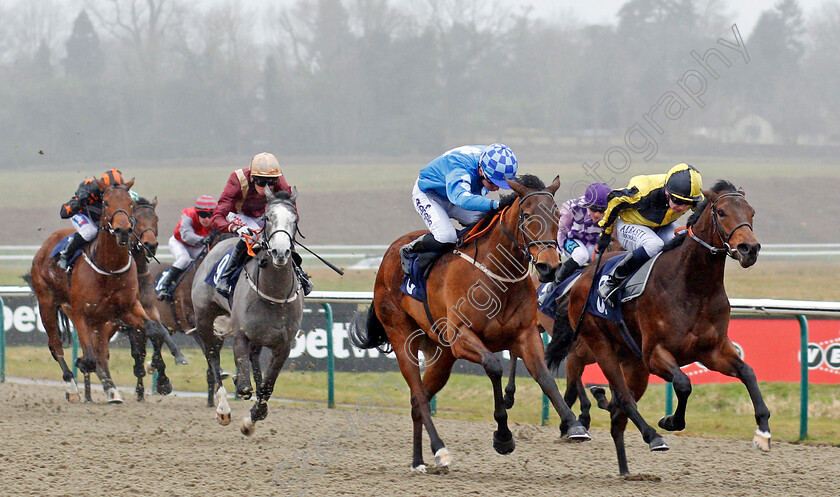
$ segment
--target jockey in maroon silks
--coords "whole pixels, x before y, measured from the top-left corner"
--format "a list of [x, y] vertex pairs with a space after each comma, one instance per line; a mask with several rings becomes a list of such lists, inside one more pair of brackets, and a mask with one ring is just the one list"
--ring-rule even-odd
[[[217, 288], [221, 293], [229, 294], [232, 284], [231, 277], [238, 268], [247, 261], [247, 246], [244, 236], [263, 227], [264, 223], [263, 217], [267, 202], [265, 195], [266, 188], [270, 188], [274, 193], [285, 191], [291, 195], [291, 189], [281, 172], [279, 162], [273, 154], [261, 153], [254, 156], [249, 167], [234, 171], [230, 176], [211, 218], [212, 227], [219, 233], [235, 233], [240, 237], [226, 269], [220, 277]], [[301, 269], [301, 257], [293, 250], [292, 256], [295, 270], [300, 280], [305, 294], [309, 294], [313, 287], [308, 275]]]

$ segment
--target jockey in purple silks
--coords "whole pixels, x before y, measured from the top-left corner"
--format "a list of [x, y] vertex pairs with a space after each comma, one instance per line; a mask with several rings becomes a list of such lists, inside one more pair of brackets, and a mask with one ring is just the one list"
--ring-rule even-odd
[[557, 236], [558, 246], [567, 259], [556, 273], [554, 283], [559, 284], [590, 261], [594, 253], [598, 238], [602, 231], [598, 224], [606, 208], [611, 188], [605, 183], [593, 183], [588, 186], [584, 195], [578, 198], [569, 200], [563, 203], [560, 209], [560, 217]]

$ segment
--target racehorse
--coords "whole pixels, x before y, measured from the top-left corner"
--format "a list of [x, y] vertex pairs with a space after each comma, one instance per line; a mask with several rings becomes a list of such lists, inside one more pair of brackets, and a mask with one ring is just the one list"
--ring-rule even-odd
[[709, 369], [740, 379], [746, 387], [753, 404], [758, 427], [753, 440], [754, 445], [764, 451], [770, 451], [769, 411], [764, 402], [753, 371], [739, 356], [739, 352], [727, 336], [731, 308], [724, 288], [724, 268], [727, 255], [737, 260], [744, 269], [756, 263], [760, 246], [753, 232], [752, 223], [755, 212], [741, 191], [728, 182], [721, 179], [708, 191], [687, 224], [687, 230], [668, 244], [653, 266], [646, 289], [642, 295], [621, 305], [630, 339], [625, 340], [617, 324], [587, 313], [580, 320], [593, 279], [593, 268], [587, 268], [571, 290], [567, 319], [556, 318], [553, 339], [545, 351], [549, 367], [558, 367], [576, 338], [572, 323], [579, 323], [579, 336], [591, 350], [609, 382], [612, 394], [608, 409], [611, 414], [611, 433], [616, 448], [620, 475], [629, 474], [623, 440], [628, 417], [638, 427], [652, 451], [669, 449], [667, 443], [639, 414], [636, 404], [646, 390], [651, 372], [672, 383], [678, 400], [676, 412], [659, 420], [659, 427], [671, 431], [684, 429], [686, 404], [691, 391], [691, 381], [679, 367], [698, 361]]
[[[83, 354], [77, 361], [77, 365], [88, 380], [91, 371], [96, 371], [101, 381], [109, 403], [121, 403], [122, 399], [111, 378], [108, 366], [109, 354], [109, 340], [117, 330], [119, 320], [132, 328], [143, 329], [148, 336], [160, 332], [162, 327], [150, 320], [139, 301], [136, 267], [129, 251], [129, 243], [134, 223], [133, 212], [134, 204], [127, 190], [135, 183], [133, 179], [124, 185], [109, 186], [97, 179], [97, 185], [103, 193], [102, 212], [98, 236], [84, 249], [82, 256], [69, 275], [58, 267], [54, 259], [49, 256], [52, 249], [62, 238], [73, 232], [72, 228], [55, 232], [46, 240], [33, 259], [30, 275], [30, 283], [38, 300], [41, 317], [48, 336], [51, 353], [62, 369], [67, 400], [78, 403], [79, 394], [75, 379], [65, 360], [57, 322], [59, 309], [72, 320], [75, 325]], [[86, 387], [86, 401], [90, 401], [90, 389]]]
[[[478, 223], [479, 233], [454, 250], [442, 255], [428, 274], [426, 300], [421, 303], [400, 290], [404, 278], [399, 257], [399, 248], [425, 232], [414, 232], [399, 238], [386, 251], [376, 277], [373, 302], [367, 310], [357, 313], [348, 333], [352, 344], [360, 348], [386, 347], [390, 344], [397, 356], [399, 367], [410, 389], [413, 426], [413, 451], [412, 472], [426, 472], [421, 445], [423, 426], [428, 431], [437, 467], [448, 468], [454, 460], [438, 434], [430, 414], [429, 401], [447, 382], [456, 359], [465, 359], [482, 365], [493, 386], [494, 416], [498, 427], [493, 436], [493, 447], [500, 455], [514, 451], [515, 442], [507, 423], [507, 414], [502, 397], [502, 363], [495, 353], [506, 349], [522, 358], [528, 370], [549, 398], [559, 415], [570, 424], [570, 438], [583, 441], [591, 438], [565, 404], [544, 362], [543, 347], [536, 325], [536, 292], [528, 274], [528, 263], [533, 260], [538, 273], [552, 274], [559, 262], [555, 237], [559, 217], [553, 196], [560, 184], [558, 176], [548, 188], [537, 177], [526, 175], [515, 181], [507, 181], [515, 193], [502, 199], [499, 211], [488, 214]], [[421, 380], [419, 350], [424, 352], [426, 370]]]
[[[189, 335], [195, 340], [202, 352], [207, 358], [207, 345], [216, 350], [221, 350], [223, 339], [212, 333], [207, 336], [203, 336], [199, 333], [195, 333], [195, 316], [191, 294], [196, 268], [204, 261], [209, 249], [226, 237], [213, 231], [211, 235], [211, 242], [190, 264], [182, 274], [173, 294], [172, 300], [157, 301], [156, 295], [152, 286], [162, 272], [172, 266], [169, 265], [159, 265], [150, 270], [149, 279], [148, 300], [150, 305], [153, 309], [150, 313], [167, 328], [173, 333], [181, 332]], [[208, 364], [206, 372], [206, 379], [208, 387], [207, 402], [207, 407], [215, 407], [214, 396], [216, 388], [215, 374], [208, 358]], [[228, 373], [222, 369], [221, 374], [222, 379], [227, 378]], [[144, 286], [141, 278], [141, 297], [144, 292]]]
[[[161, 323], [161, 317], [155, 306], [156, 300], [153, 287], [154, 280], [149, 268], [149, 259], [155, 256], [158, 246], [158, 216], [156, 212], [157, 198], [150, 201], [141, 197], [135, 203], [133, 211], [135, 222], [131, 243], [131, 253], [137, 267], [139, 299], [148, 316], [156, 322]], [[161, 344], [166, 342], [177, 364], [187, 364], [187, 361], [164, 327], [158, 327], [156, 334], [150, 337], [153, 347], [153, 355], [148, 372], [158, 372], [156, 388], [159, 394], [165, 395], [171, 392], [172, 386], [165, 372], [165, 365], [161, 353]], [[128, 335], [132, 345], [132, 355], [135, 360], [135, 375], [138, 379], [136, 390], [138, 398], [142, 398], [144, 390], [142, 379], [144, 367], [146, 336], [139, 330], [139, 334], [133, 335], [129, 329]]]
[[[295, 207], [296, 189], [291, 196], [282, 191], [275, 195], [266, 188], [267, 205], [264, 217], [266, 223], [257, 243], [259, 251], [241, 270], [231, 304], [204, 281], [239, 239], [220, 241], [208, 254], [196, 271], [192, 286], [192, 300], [195, 310], [196, 332], [205, 343], [205, 353], [218, 387], [214, 396], [217, 404], [216, 417], [223, 426], [230, 422], [230, 408], [226, 399], [226, 391], [222, 383], [219, 352], [224, 338], [214, 334], [214, 322], [217, 317], [229, 315], [229, 332], [233, 337], [233, 349], [236, 368], [235, 384], [237, 395], [248, 400], [254, 392], [250, 379], [252, 371], [256, 387], [257, 399], [248, 416], [244, 416], [240, 429], [243, 434], [250, 435], [255, 432], [255, 423], [267, 417], [267, 404], [281, 369], [288, 357], [301, 323], [304, 295], [299, 281], [295, 274], [291, 257], [297, 225], [297, 216]], [[260, 364], [260, 354], [264, 346], [272, 351], [267, 373], [263, 379]], [[219, 268], [214, 274], [217, 282], [223, 268]]]

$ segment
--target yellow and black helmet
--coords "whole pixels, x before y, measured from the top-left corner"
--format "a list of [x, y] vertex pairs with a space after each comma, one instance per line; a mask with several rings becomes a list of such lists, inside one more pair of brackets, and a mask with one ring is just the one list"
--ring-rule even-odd
[[101, 175], [100, 180], [108, 186], [123, 185], [126, 183], [122, 173], [117, 169], [110, 169]]
[[703, 200], [702, 185], [702, 179], [700, 173], [692, 166], [685, 163], [681, 163], [671, 168], [666, 177], [665, 184], [665, 189], [669, 195], [686, 203], [696, 203]]

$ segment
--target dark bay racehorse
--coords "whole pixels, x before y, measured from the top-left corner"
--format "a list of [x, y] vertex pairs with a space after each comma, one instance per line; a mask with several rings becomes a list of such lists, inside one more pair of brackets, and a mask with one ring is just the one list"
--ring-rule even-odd
[[[641, 351], [641, 358], [632, 352], [634, 347], [624, 339], [617, 325], [587, 312], [580, 325], [579, 336], [591, 350], [610, 384], [613, 397], [608, 406], [611, 413], [611, 432], [616, 448], [620, 474], [628, 474], [624, 442], [624, 432], [628, 418], [638, 427], [651, 450], [668, 450], [666, 442], [639, 414], [636, 404], [646, 390], [651, 372], [673, 384], [678, 401], [676, 412], [659, 420], [659, 427], [671, 431], [684, 429], [686, 404], [691, 391], [691, 382], [679, 367], [698, 361], [709, 369], [738, 378], [745, 384], [753, 404], [758, 428], [752, 441], [760, 450], [770, 451], [769, 411], [764, 402], [753, 371], [740, 357], [736, 348], [727, 336], [730, 308], [724, 285], [724, 268], [727, 255], [739, 261], [742, 267], [750, 267], [756, 262], [760, 246], [752, 230], [754, 210], [746, 200], [744, 194], [727, 181], [717, 181], [688, 221], [689, 229], [670, 244], [654, 265], [645, 291], [640, 297], [622, 304], [623, 315], [632, 340]], [[593, 268], [587, 268], [571, 290], [567, 319], [556, 318], [553, 339], [545, 352], [550, 367], [558, 367], [576, 338], [572, 324], [579, 321], [593, 278]], [[605, 259], [618, 254], [607, 254]]]
[[[157, 198], [150, 201], [141, 197], [135, 202], [134, 209], [135, 226], [131, 243], [131, 253], [137, 267], [139, 299], [148, 316], [157, 323], [161, 323], [161, 317], [154, 305], [157, 301], [153, 290], [154, 279], [149, 267], [149, 259], [155, 256], [158, 246], [158, 216], [156, 212]], [[161, 349], [164, 342], [168, 345], [177, 364], [186, 364], [187, 360], [172, 340], [170, 334], [161, 326], [156, 328], [156, 334], [148, 337], [153, 344], [153, 356], [147, 372], [158, 372], [156, 389], [159, 394], [165, 395], [171, 392], [172, 386], [165, 372], [166, 366], [162, 358]], [[132, 343], [132, 355], [135, 360], [135, 375], [138, 379], [136, 390], [139, 399], [143, 396], [142, 369], [144, 370], [146, 336], [141, 329], [134, 334], [129, 330], [128, 336]]]
[[[515, 194], [503, 199], [501, 210], [484, 218], [477, 226], [486, 227], [481, 234], [454, 251], [444, 254], [431, 269], [428, 277], [426, 302], [422, 303], [404, 294], [400, 289], [403, 279], [399, 253], [400, 247], [425, 232], [415, 232], [399, 238], [386, 251], [376, 279], [372, 306], [355, 317], [349, 332], [351, 343], [360, 348], [370, 348], [390, 345], [396, 353], [400, 369], [410, 389], [413, 426], [413, 472], [426, 472], [421, 445], [424, 425], [429, 435], [436, 464], [446, 469], [454, 461], [437, 432], [430, 413], [429, 400], [446, 384], [456, 359], [465, 359], [483, 366], [493, 386], [494, 415], [498, 428], [493, 437], [493, 446], [498, 453], [507, 454], [514, 450], [515, 443], [507, 422], [507, 414], [502, 398], [502, 363], [495, 353], [506, 349], [522, 358], [528, 370], [549, 398], [560, 416], [569, 423], [571, 439], [588, 440], [589, 436], [565, 404], [544, 362], [543, 345], [536, 326], [536, 292], [527, 271], [531, 260], [541, 274], [551, 274], [559, 262], [555, 239], [558, 217], [554, 194], [561, 183], [557, 177], [548, 188], [537, 178], [525, 175], [516, 182], [508, 181]], [[426, 370], [421, 379], [419, 350], [425, 356]]]
[[[301, 322], [304, 296], [299, 281], [295, 275], [291, 256], [297, 225], [297, 216], [295, 207], [296, 189], [291, 197], [283, 191], [275, 195], [266, 188], [265, 227], [261, 233], [256, 256], [246, 263], [239, 277], [231, 304], [204, 281], [216, 265], [239, 240], [233, 239], [222, 241], [212, 249], [196, 272], [192, 287], [192, 301], [195, 309], [196, 332], [205, 343], [205, 352], [216, 383], [217, 420], [224, 425], [230, 423], [230, 408], [226, 399], [226, 391], [221, 382], [221, 369], [219, 363], [219, 352], [223, 339], [213, 331], [216, 318], [229, 315], [229, 332], [234, 338], [233, 350], [236, 367], [236, 392], [242, 399], [249, 399], [255, 392], [250, 380], [252, 372], [256, 386], [257, 401], [242, 422], [241, 431], [247, 435], [253, 434], [256, 422], [267, 417], [267, 404], [281, 369], [289, 355]], [[259, 357], [264, 346], [272, 352], [267, 375], [263, 378]], [[216, 281], [222, 272], [216, 271]]]
[[[129, 250], [130, 237], [133, 230], [133, 214], [134, 204], [128, 192], [135, 180], [128, 181], [124, 186], [109, 186], [97, 179], [97, 185], [104, 192], [99, 234], [85, 249], [81, 258], [76, 262], [70, 275], [60, 269], [49, 254], [57, 242], [74, 230], [61, 230], [51, 235], [35, 255], [30, 274], [31, 284], [39, 303], [40, 314], [48, 337], [51, 353], [62, 369], [68, 401], [78, 402], [79, 394], [75, 379], [65, 360], [57, 321], [59, 307], [75, 325], [83, 354], [77, 361], [78, 368], [87, 376], [94, 370], [100, 378], [109, 403], [121, 403], [122, 399], [113, 382], [108, 368], [109, 352], [109, 341], [117, 330], [119, 320], [132, 328], [143, 329], [149, 336], [159, 332], [160, 325], [149, 319], [139, 300], [136, 266]], [[86, 400], [91, 400], [86, 389]]]

